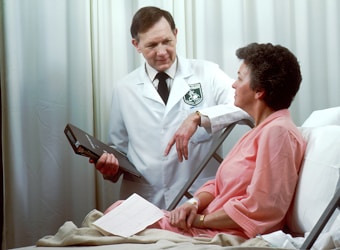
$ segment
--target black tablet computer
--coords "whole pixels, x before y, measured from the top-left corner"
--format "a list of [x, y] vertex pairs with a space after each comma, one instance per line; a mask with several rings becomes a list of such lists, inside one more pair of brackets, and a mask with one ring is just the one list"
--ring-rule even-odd
[[74, 151], [77, 154], [85, 156], [95, 160], [98, 160], [102, 154], [106, 152], [111, 153], [115, 155], [119, 162], [120, 168], [124, 172], [129, 173], [137, 177], [141, 177], [142, 176], [136, 168], [128, 159], [125, 154], [111, 147], [92, 136], [74, 125], [68, 123], [65, 128], [64, 132]]

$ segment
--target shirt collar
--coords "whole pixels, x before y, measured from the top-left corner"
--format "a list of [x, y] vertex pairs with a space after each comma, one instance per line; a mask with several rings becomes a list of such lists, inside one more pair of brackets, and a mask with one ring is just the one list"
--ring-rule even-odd
[[[152, 67], [146, 62], [145, 66], [146, 70], [146, 72], [151, 81], [153, 81], [154, 80], [156, 75], [159, 72]], [[165, 71], [171, 79], [174, 79], [175, 73], [176, 75], [177, 65], [177, 56], [174, 62], [171, 66], [170, 68]]]

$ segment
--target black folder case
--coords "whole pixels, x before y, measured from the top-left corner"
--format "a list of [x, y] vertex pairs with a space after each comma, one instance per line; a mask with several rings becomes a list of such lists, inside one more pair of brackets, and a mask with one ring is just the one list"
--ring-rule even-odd
[[138, 177], [141, 177], [141, 175], [134, 165], [129, 161], [125, 154], [111, 147], [92, 136], [87, 133], [74, 125], [68, 123], [65, 128], [64, 132], [73, 149], [76, 154], [82, 155], [90, 158], [97, 161], [104, 152], [111, 153], [115, 155], [119, 162], [120, 168], [123, 172], [126, 172]]

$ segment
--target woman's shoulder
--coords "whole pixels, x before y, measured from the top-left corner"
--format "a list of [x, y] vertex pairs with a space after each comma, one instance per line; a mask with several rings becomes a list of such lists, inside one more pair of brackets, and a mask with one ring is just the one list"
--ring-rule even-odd
[[271, 138], [278, 138], [282, 140], [286, 137], [303, 142], [303, 138], [301, 133], [300, 131], [293, 121], [290, 116], [280, 116], [275, 119], [272, 120], [265, 126], [263, 128], [262, 134], [267, 136]]

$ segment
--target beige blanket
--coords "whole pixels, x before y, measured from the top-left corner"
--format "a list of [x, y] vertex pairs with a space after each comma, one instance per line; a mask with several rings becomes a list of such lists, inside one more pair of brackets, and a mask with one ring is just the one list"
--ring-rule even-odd
[[206, 249], [209, 245], [209, 249], [225, 249], [226, 246], [236, 246], [231, 249], [243, 249], [251, 246], [252, 249], [261, 248], [259, 249], [270, 248], [269, 243], [259, 238], [257, 238], [246, 240], [240, 237], [224, 234], [219, 234], [212, 238], [190, 237], [185, 236], [165, 230], [157, 229], [147, 229], [133, 236], [126, 238], [118, 236], [105, 236], [97, 229], [91, 223], [100, 217], [104, 214], [96, 210], [92, 210], [86, 217], [83, 222], [81, 227], [79, 229], [72, 221], [65, 222], [59, 229], [56, 235], [46, 236], [37, 241], [36, 246], [43, 246], [53, 247], [66, 246], [88, 246], [111, 245], [132, 244], [135, 246], [141, 246], [137, 249], [151, 249], [151, 246], [157, 246], [157, 249], [173, 249], [179, 246], [187, 247], [184, 249]]

